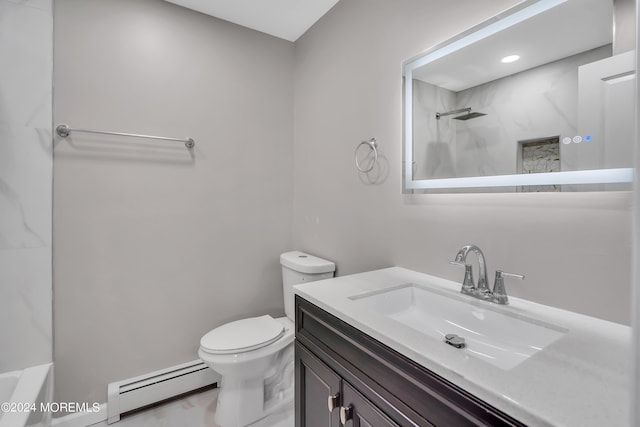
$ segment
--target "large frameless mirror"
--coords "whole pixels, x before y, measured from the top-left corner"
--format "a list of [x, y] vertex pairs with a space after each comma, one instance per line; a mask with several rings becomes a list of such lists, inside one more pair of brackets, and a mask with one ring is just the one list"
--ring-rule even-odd
[[435, 189], [442, 191], [572, 191], [627, 190], [633, 180], [632, 156], [635, 136], [635, 33], [614, 35], [614, 20], [631, 19], [635, 17], [614, 14], [614, 0], [529, 0], [403, 63], [405, 135], [404, 190]]

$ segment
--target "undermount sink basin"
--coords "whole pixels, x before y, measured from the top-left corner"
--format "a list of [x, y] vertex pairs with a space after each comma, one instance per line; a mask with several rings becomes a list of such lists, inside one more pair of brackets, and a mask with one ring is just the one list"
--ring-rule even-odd
[[355, 303], [440, 341], [446, 346], [444, 335], [455, 334], [465, 339], [465, 347], [458, 350], [485, 361], [502, 369], [508, 370], [516, 366], [561, 337], [568, 331], [563, 328], [541, 321], [517, 315], [491, 303], [476, 301], [461, 295], [449, 295], [444, 292], [409, 283], [389, 289], [351, 296], [350, 299]]

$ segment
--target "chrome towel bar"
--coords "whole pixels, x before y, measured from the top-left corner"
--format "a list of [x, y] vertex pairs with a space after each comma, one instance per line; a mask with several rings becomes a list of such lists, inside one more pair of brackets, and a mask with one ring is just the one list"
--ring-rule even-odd
[[156, 136], [137, 134], [126, 133], [106, 131], [93, 130], [73, 128], [65, 124], [61, 124], [56, 127], [56, 131], [59, 136], [63, 138], [69, 136], [73, 132], [80, 132], [97, 134], [112, 135], [131, 137], [154, 139], [172, 141], [184, 142], [186, 148], [190, 149], [195, 146], [195, 141], [191, 138], [175, 138]]

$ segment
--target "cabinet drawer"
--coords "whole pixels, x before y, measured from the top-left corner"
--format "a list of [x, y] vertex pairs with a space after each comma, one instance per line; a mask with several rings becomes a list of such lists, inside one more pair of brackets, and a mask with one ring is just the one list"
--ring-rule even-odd
[[349, 383], [398, 425], [470, 426], [525, 426], [519, 422], [390, 348], [296, 295], [296, 340], [314, 354], [336, 373]]

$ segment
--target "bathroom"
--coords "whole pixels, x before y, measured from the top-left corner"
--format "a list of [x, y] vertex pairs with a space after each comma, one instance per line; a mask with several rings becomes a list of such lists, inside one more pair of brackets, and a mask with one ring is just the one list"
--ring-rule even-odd
[[[0, 194], [2, 202], [1, 311], [3, 319], [0, 371], [7, 372], [54, 363], [44, 374], [54, 402], [107, 403], [108, 384], [194, 361], [202, 335], [224, 323], [264, 314], [284, 316], [280, 254], [298, 249], [334, 262], [338, 277], [396, 266], [460, 282], [463, 272], [448, 265], [462, 245], [474, 243], [483, 249], [490, 274], [498, 268], [527, 275], [525, 281], [507, 283], [510, 296], [626, 325], [633, 324], [637, 234], [634, 190], [515, 194], [511, 193], [419, 194], [403, 190], [403, 112], [402, 62], [520, 3], [516, 0], [442, 2], [431, 0], [340, 0], [300, 37], [272, 36], [160, 0], [0, 0], [1, 98]], [[72, 127], [195, 139], [193, 150], [181, 144], [77, 133], [64, 138], [54, 132], [61, 122]], [[377, 140], [378, 162], [372, 173], [359, 173], [353, 161], [356, 145], [374, 136]], [[65, 419], [74, 411], [57, 411], [52, 418]], [[94, 422], [105, 421], [103, 406]]]

